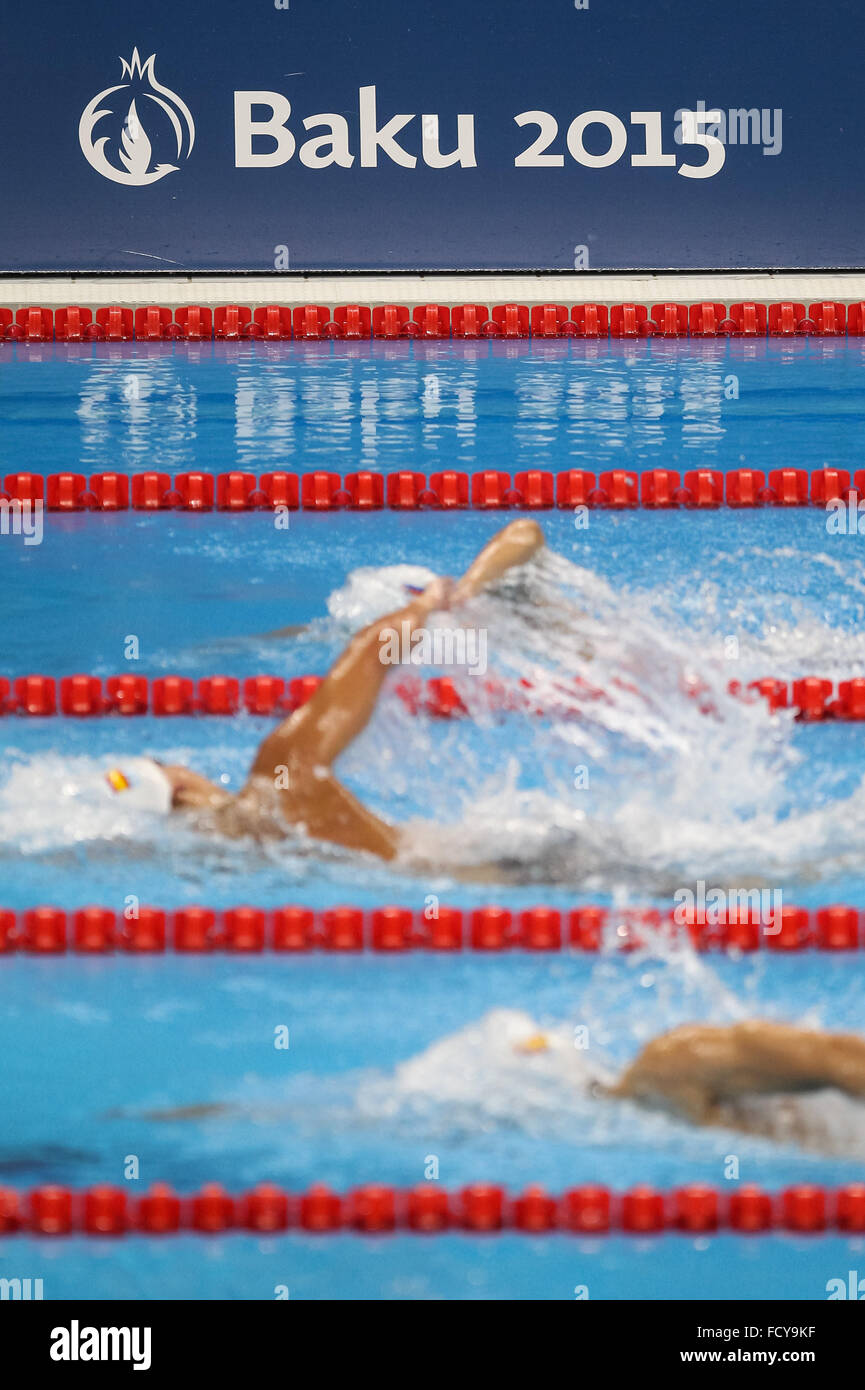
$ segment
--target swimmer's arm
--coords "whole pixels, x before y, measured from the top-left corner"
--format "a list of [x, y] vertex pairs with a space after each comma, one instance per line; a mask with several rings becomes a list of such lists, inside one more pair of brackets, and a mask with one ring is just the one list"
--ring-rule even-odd
[[292, 760], [316, 767], [328, 767], [367, 725], [372, 715], [389, 666], [384, 659], [391, 634], [406, 631], [410, 635], [424, 625], [432, 611], [448, 606], [448, 589], [444, 582], [436, 579], [413, 602], [367, 626], [353, 637], [313, 696], [305, 704], [263, 741], [251, 770], [251, 776], [273, 777], [275, 768]]
[[[834, 1088], [854, 1097], [865, 1098], [865, 1039], [855, 1034], [830, 1033], [766, 1020], [748, 1020], [731, 1026], [726, 1031], [729, 1050], [710, 1039], [708, 1061], [718, 1077], [715, 1085], [729, 1096], [744, 1096], [750, 1093], [789, 1093]], [[691, 1063], [699, 1072], [701, 1062], [699, 1036]], [[711, 1039], [724, 1030], [706, 1029], [706, 1035]]]
[[485, 587], [494, 582], [514, 566], [526, 563], [544, 546], [545, 540], [541, 527], [535, 522], [526, 518], [512, 522], [497, 533], [478, 555], [455, 587], [451, 603], [456, 604], [472, 598]]
[[[515, 521], [500, 530], [482, 550], [453, 589], [452, 603], [465, 601], [499, 578], [511, 568], [527, 562], [544, 546], [545, 540], [541, 526], [528, 518]], [[309, 624], [296, 624], [263, 634], [264, 639], [298, 635], [308, 630]]]
[[855, 1034], [832, 1034], [780, 1024], [752, 1021], [738, 1026], [739, 1034], [755, 1066], [764, 1068], [770, 1078], [780, 1075], [783, 1084], [780, 1089], [796, 1090], [805, 1087], [816, 1089], [832, 1087], [856, 1098], [865, 1098], [865, 1039]]
[[692, 1116], [701, 1108], [709, 1115], [719, 1098], [732, 1099], [752, 1094], [791, 1093], [832, 1087], [856, 1098], [865, 1098], [865, 1039], [853, 1034], [832, 1034], [761, 1020], [751, 1020], [726, 1027], [687, 1025], [649, 1042], [610, 1093], [635, 1099], [666, 1096], [672, 1103], [683, 1088], [704, 1093], [700, 1106], [689, 1106]]
[[262, 743], [250, 774], [272, 778], [276, 767], [291, 759], [315, 766], [328, 767], [369, 723], [389, 666], [381, 660], [389, 634], [403, 632], [402, 623], [408, 623], [409, 634], [422, 627], [431, 612], [472, 596], [512, 567], [527, 562], [544, 544], [543, 532], [535, 522], [523, 518], [504, 527], [480, 553], [453, 590], [445, 580], [435, 580], [411, 604], [372, 623], [354, 636], [312, 698]]
[[644, 1076], [636, 1066], [629, 1069], [618, 1082], [608, 1087], [596, 1082], [595, 1093], [599, 1095], [632, 1100], [655, 1107], [660, 1105], [697, 1125], [710, 1125], [714, 1122], [717, 1110], [715, 1098], [710, 1088], [695, 1079], [677, 1080], [668, 1077]]

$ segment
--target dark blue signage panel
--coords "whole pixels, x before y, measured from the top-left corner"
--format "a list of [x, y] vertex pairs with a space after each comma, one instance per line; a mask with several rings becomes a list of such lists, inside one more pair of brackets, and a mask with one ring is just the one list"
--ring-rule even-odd
[[122, 4], [61, 0], [15, 5], [5, 0], [0, 48], [0, 270], [229, 271], [862, 267], [865, 212], [859, 72], [865, 28], [862, 0], [728, 0], [712, 5], [688, 0], [266, 0], [127, 0]]

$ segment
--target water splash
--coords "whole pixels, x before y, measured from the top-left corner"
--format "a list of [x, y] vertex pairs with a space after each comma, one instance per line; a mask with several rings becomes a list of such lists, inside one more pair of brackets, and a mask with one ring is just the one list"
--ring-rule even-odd
[[[547, 711], [545, 717], [500, 714], [500, 689], [491, 699], [488, 683], [455, 670], [452, 675], [477, 727], [485, 731], [487, 747], [467, 738], [458, 761], [446, 761], [423, 727], [406, 739], [400, 726], [406, 776], [427, 766], [428, 800], [437, 821], [451, 820], [455, 797], [461, 810], [460, 824], [431, 833], [423, 824], [411, 825], [407, 849], [420, 862], [469, 863], [492, 859], [510, 877], [610, 890], [619, 885], [662, 893], [699, 878], [730, 884], [803, 882], [861, 862], [865, 819], [865, 793], [820, 798], [815, 774], [796, 779], [804, 765], [790, 712], [770, 718], [762, 701], [748, 703], [729, 694], [731, 672], [708, 600], [702, 620], [685, 627], [662, 593], [617, 592], [597, 575], [549, 552], [470, 605], [460, 620], [487, 628], [493, 678], [518, 696], [527, 680], [529, 702]], [[780, 637], [770, 601], [765, 604], [767, 635], [747, 634], [733, 668], [740, 686], [775, 670]], [[832, 630], [814, 621], [801, 628], [795, 654], [807, 664], [827, 652]], [[352, 596], [352, 616], [360, 618], [364, 573], [357, 571], [335, 606]], [[378, 572], [368, 589], [377, 606], [399, 601], [396, 588], [386, 596], [382, 588], [387, 572]], [[842, 645], [849, 675], [849, 636], [834, 634], [837, 670]], [[391, 743], [380, 727], [376, 737], [386, 768]], [[810, 781], [812, 806], [801, 802], [802, 782]], [[575, 786], [577, 768], [582, 769], [589, 788]], [[790, 626], [790, 599], [784, 599], [785, 629]]]
[[[703, 1155], [720, 1145], [722, 1150], [735, 1140], [740, 1153], [743, 1133], [750, 1143], [793, 1146], [805, 1151], [839, 1157], [861, 1157], [865, 1152], [865, 1106], [830, 1089], [805, 1096], [767, 1095], [747, 1097], [721, 1107], [722, 1125], [698, 1130], [662, 1110], [648, 1110], [632, 1103], [605, 1097], [602, 1092], [616, 1074], [610, 1053], [596, 1043], [583, 1051], [576, 1047], [572, 1026], [560, 1022], [543, 1027], [525, 1011], [495, 1008], [478, 1020], [441, 1039], [399, 1066], [389, 1076], [367, 1077], [358, 1084], [355, 1101], [358, 1123], [414, 1125], [458, 1141], [480, 1132], [516, 1130], [547, 1140], [554, 1136], [577, 1143], [580, 1148], [606, 1148], [633, 1143], [635, 1133], [646, 1150], [684, 1143]], [[633, 987], [627, 999], [610, 998], [609, 979], [596, 969], [591, 992], [605, 994], [604, 1029], [614, 1026], [633, 1050], [635, 1014]], [[744, 1017], [744, 1005], [728, 992], [715, 1017], [729, 1009]], [[652, 1025], [644, 1019], [644, 1036], [652, 1036]], [[582, 1013], [591, 1012], [591, 1001], [584, 999]]]
[[[805, 758], [790, 714], [770, 718], [762, 701], [748, 703], [728, 693], [731, 668], [740, 683], [792, 668], [781, 661], [789, 631], [796, 627], [795, 661], [840, 676], [865, 657], [865, 641], [856, 628], [840, 630], [799, 604], [789, 592], [746, 594], [751, 626], [742, 632], [734, 665], [724, 655], [716, 588], [706, 581], [685, 624], [666, 589], [616, 590], [599, 575], [549, 552], [467, 606], [459, 621], [487, 629], [490, 667], [486, 677], [451, 672], [473, 719], [444, 724], [408, 714], [390, 681], [370, 728], [339, 762], [338, 773], [377, 812], [407, 827], [399, 870], [433, 884], [478, 866], [492, 882], [558, 884], [586, 891], [659, 896], [701, 879], [717, 886], [782, 885], [786, 891], [848, 870], [862, 877], [865, 795], [858, 784], [839, 795], [832, 764]], [[0, 835], [7, 850], [37, 855], [51, 849], [123, 844], [161, 855], [174, 868], [182, 845], [204, 873], [249, 869], [250, 852], [279, 889], [287, 881], [308, 882], [317, 862], [326, 878], [352, 857], [292, 835], [278, 851], [199, 836], [191, 825], [148, 820], [87, 796], [88, 783], [101, 778], [101, 760], [56, 752], [12, 760], [0, 790]], [[425, 583], [429, 570], [403, 565], [354, 571], [328, 601], [328, 617], [315, 622], [296, 644], [260, 639], [260, 658], [291, 666], [304, 642], [334, 652], [359, 624], [406, 602], [406, 585]], [[240, 719], [207, 741], [166, 755], [213, 776], [215, 758], [240, 786], [262, 729]], [[502, 686], [547, 713], [501, 712]], [[376, 882], [377, 867], [353, 861], [367, 886]], [[583, 768], [588, 786], [578, 786], [574, 770]]]

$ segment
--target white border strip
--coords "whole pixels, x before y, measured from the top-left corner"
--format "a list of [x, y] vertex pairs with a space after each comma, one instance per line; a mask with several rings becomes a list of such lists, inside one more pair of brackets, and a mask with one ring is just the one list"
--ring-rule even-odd
[[235, 276], [162, 276], [149, 278], [83, 275], [32, 277], [0, 276], [0, 305], [15, 308], [27, 305], [51, 307], [73, 304], [91, 306], [114, 304], [133, 307], [156, 304], [173, 307], [185, 304], [297, 305], [304, 304], [436, 304], [559, 303], [690, 303], [707, 301], [804, 302], [828, 301], [857, 302], [865, 300], [865, 274], [853, 272], [741, 274], [709, 272], [674, 276], [638, 274], [604, 275], [421, 275]]

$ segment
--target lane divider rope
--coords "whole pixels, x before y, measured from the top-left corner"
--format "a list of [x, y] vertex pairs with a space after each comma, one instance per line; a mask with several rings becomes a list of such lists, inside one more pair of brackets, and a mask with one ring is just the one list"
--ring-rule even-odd
[[[315, 693], [324, 678], [314, 674], [285, 679], [270, 674], [238, 678], [220, 674], [196, 680], [175, 674], [153, 678], [129, 673], [105, 678], [79, 672], [58, 679], [48, 676], [35, 673], [15, 678], [0, 677], [0, 715], [88, 718], [114, 714], [126, 716], [235, 715], [242, 711], [255, 716], [284, 717], [302, 706]], [[538, 693], [531, 681], [484, 680], [474, 685], [458, 687], [451, 677], [407, 677], [394, 686], [397, 694], [411, 714], [448, 718], [470, 715], [474, 703], [469, 694], [477, 691], [486, 710], [538, 714], [573, 712], [573, 700], [606, 701], [608, 693], [580, 678], [559, 683], [560, 705]], [[749, 704], [763, 698], [770, 713], [790, 709], [801, 722], [865, 721], [865, 676], [835, 682], [811, 675], [789, 682], [767, 677], [744, 685], [738, 681], [729, 681], [728, 692]], [[683, 686], [683, 692], [695, 700], [704, 714], [717, 713], [708, 688], [696, 679]], [[638, 694], [638, 688], [621, 683], [619, 688]]]
[[384, 1234], [397, 1231], [431, 1234], [453, 1231], [494, 1234], [503, 1231], [584, 1235], [734, 1232], [757, 1235], [771, 1231], [865, 1233], [865, 1183], [852, 1183], [833, 1189], [810, 1184], [796, 1184], [772, 1193], [750, 1184], [725, 1192], [699, 1182], [664, 1191], [642, 1184], [620, 1194], [600, 1185], [573, 1186], [557, 1196], [535, 1184], [512, 1196], [502, 1186], [477, 1183], [452, 1193], [430, 1182], [405, 1190], [382, 1184], [361, 1185], [342, 1195], [319, 1183], [298, 1195], [266, 1182], [235, 1197], [217, 1183], [209, 1183], [190, 1196], [179, 1196], [168, 1184], [156, 1183], [145, 1194], [131, 1196], [117, 1186], [97, 1185], [79, 1192], [63, 1186], [41, 1186], [25, 1192], [0, 1187], [0, 1234], [115, 1236], [130, 1234], [168, 1235], [183, 1232], [218, 1234], [232, 1231]]
[[186, 305], [175, 308], [158, 305], [88, 307], [74, 304], [53, 309], [42, 306], [0, 307], [0, 341], [36, 343], [54, 340], [63, 342], [188, 340], [320, 340], [479, 339], [646, 338], [658, 336], [665, 338], [852, 336], [865, 335], [865, 302], [822, 301], [813, 303], [745, 301], [731, 304], [691, 301], [684, 303], [584, 303], [571, 306], [551, 303], [486, 305], [394, 305], [258, 305]]
[[45, 904], [19, 910], [0, 908], [0, 955], [120, 954], [304, 953], [309, 951], [399, 953], [412, 951], [501, 953], [511, 950], [596, 952], [612, 948], [627, 953], [656, 943], [689, 940], [698, 951], [756, 952], [845, 951], [865, 949], [865, 912], [852, 906], [834, 903], [813, 910], [793, 905], [764, 904], [759, 890], [738, 895], [726, 894], [724, 906], [713, 907], [710, 893], [689, 907], [615, 909], [593, 904], [564, 910], [544, 904], [516, 911], [493, 903], [470, 910], [438, 903], [433, 914], [393, 904], [367, 909], [349, 904], [320, 909], [294, 903], [267, 909], [243, 904], [220, 910], [196, 904], [171, 910], [139, 904], [130, 915], [96, 904], [68, 910]]
[[855, 507], [865, 492], [865, 470], [850, 471], [833, 467], [810, 470], [792, 467], [768, 471], [740, 467], [726, 473], [711, 469], [679, 471], [657, 468], [640, 472], [616, 469], [596, 473], [583, 469], [518, 471], [514, 475], [498, 470], [463, 471], [447, 470], [428, 475], [408, 469], [391, 472], [358, 471], [344, 475], [329, 471], [253, 473], [239, 470], [215, 475], [195, 470], [174, 475], [151, 470], [131, 475], [107, 471], [93, 474], [20, 472], [5, 474], [0, 500], [62, 513], [143, 511], [160, 513], [173, 511], [246, 513], [254, 511], [299, 510], [320, 512], [440, 509], [445, 510], [534, 510], [590, 508], [625, 511], [640, 508], [653, 511], [772, 507]]

